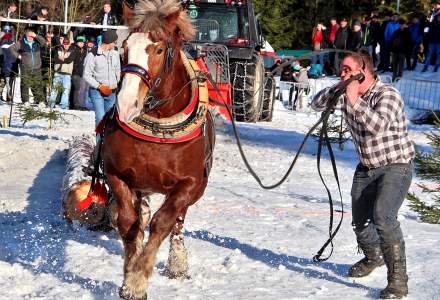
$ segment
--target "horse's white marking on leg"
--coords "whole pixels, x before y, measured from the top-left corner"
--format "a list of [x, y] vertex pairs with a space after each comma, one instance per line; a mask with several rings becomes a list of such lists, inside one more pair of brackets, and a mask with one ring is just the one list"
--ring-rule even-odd
[[183, 278], [187, 277], [188, 273], [188, 256], [187, 251], [184, 244], [183, 227], [183, 217], [180, 216], [170, 236], [170, 247], [168, 260], [169, 268], [169, 274], [171, 278]]

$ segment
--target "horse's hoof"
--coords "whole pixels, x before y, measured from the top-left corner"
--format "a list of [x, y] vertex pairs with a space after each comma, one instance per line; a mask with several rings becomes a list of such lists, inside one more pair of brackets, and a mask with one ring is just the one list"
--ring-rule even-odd
[[144, 296], [140, 297], [141, 298], [133, 296], [128, 290], [125, 284], [123, 284], [123, 285], [119, 290], [119, 297], [124, 300], [147, 300], [147, 293], [144, 294]]

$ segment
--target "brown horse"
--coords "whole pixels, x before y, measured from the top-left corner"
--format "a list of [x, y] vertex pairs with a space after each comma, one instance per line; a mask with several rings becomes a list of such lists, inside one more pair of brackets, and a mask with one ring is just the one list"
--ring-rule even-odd
[[[171, 277], [186, 277], [188, 269], [182, 231], [188, 207], [201, 198], [207, 185], [209, 170], [206, 166], [212, 164], [212, 156], [208, 155], [206, 149], [213, 146], [212, 141], [215, 133], [208, 113], [203, 126], [205, 132], [188, 141], [176, 143], [161, 143], [145, 141], [129, 134], [120, 127], [123, 122], [128, 124], [143, 114], [157, 120], [171, 118], [184, 110], [190, 101], [193, 83], [185, 68], [181, 50], [183, 40], [191, 38], [195, 31], [189, 18], [176, 0], [139, 0], [136, 5], [135, 12], [130, 24], [135, 30], [124, 43], [125, 61], [133, 69], [126, 69], [117, 101], [117, 112], [115, 117], [108, 119], [101, 152], [105, 168], [105, 174], [115, 201], [115, 209], [117, 213], [117, 228], [123, 241], [125, 254], [124, 267], [124, 281], [119, 295], [124, 299], [145, 299], [147, 295], [148, 280], [152, 274], [157, 252], [164, 239], [170, 234], [169, 273]], [[150, 218], [149, 207], [141, 198], [152, 193], [160, 193], [165, 195], [165, 201], [152, 218], [150, 224], [148, 241], [144, 244], [144, 229]], [[157, 99], [162, 99], [152, 106], [147, 111], [143, 110], [145, 103], [144, 98], [150, 104]], [[119, 116], [119, 122], [115, 119]]]

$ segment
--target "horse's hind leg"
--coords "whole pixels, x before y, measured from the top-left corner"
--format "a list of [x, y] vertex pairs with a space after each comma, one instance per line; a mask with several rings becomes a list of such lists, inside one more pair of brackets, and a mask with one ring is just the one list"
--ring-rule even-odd
[[169, 269], [169, 278], [184, 278], [188, 277], [188, 258], [187, 251], [184, 244], [184, 238], [183, 234], [184, 230], [183, 228], [186, 211], [185, 214], [179, 215], [173, 228], [170, 235], [170, 247], [168, 259]]
[[127, 291], [126, 282], [127, 271], [141, 253], [142, 249], [144, 233], [143, 228], [140, 223], [139, 212], [139, 206], [135, 207], [135, 205], [137, 198], [125, 182], [118, 178], [117, 176], [108, 174], [107, 177], [116, 201], [117, 209], [117, 223], [118, 231], [122, 239], [124, 246], [124, 284], [120, 291], [120, 297], [123, 299], [141, 299], [146, 295], [145, 293], [147, 282], [140, 282], [136, 285], [145, 287], [137, 290], [133, 290]]

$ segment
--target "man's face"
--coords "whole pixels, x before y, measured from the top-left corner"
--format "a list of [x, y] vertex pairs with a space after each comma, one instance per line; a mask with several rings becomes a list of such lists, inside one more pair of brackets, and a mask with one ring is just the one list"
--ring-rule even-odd
[[332, 26], [336, 25], [337, 21], [336, 23], [336, 20], [331, 20], [330, 23]]
[[26, 37], [29, 42], [32, 42], [36, 34], [32, 31], [28, 31], [27, 33], [26, 31]]
[[340, 76], [342, 80], [347, 80], [353, 75], [357, 74], [361, 71], [361, 67], [352, 57], [348, 57], [343, 59], [340, 66], [341, 74]]
[[68, 50], [70, 46], [70, 44], [64, 44], [63, 42], [63, 48], [66, 50]]
[[93, 42], [87, 42], [86, 46], [89, 48], [93, 48], [94, 44]]
[[355, 32], [359, 32], [361, 30], [361, 26], [359, 25], [355, 25], [354, 24], [353, 29]]
[[346, 27], [347, 25], [347, 21], [341, 21], [340, 25], [342, 26], [340, 27]]
[[105, 4], [103, 8], [105, 13], [109, 13], [111, 11], [111, 7], [110, 4]]
[[42, 9], [41, 12], [43, 16], [47, 16], [48, 14], [48, 10], [46, 9]]
[[399, 15], [393, 15], [392, 17], [392, 21], [397, 22], [399, 17], [397, 16]]
[[11, 12], [15, 12], [17, 10], [17, 6], [16, 5], [12, 5], [9, 7], [9, 11]]
[[84, 46], [84, 42], [80, 41], [77, 41], [76, 44], [79, 48], [83, 48]]

